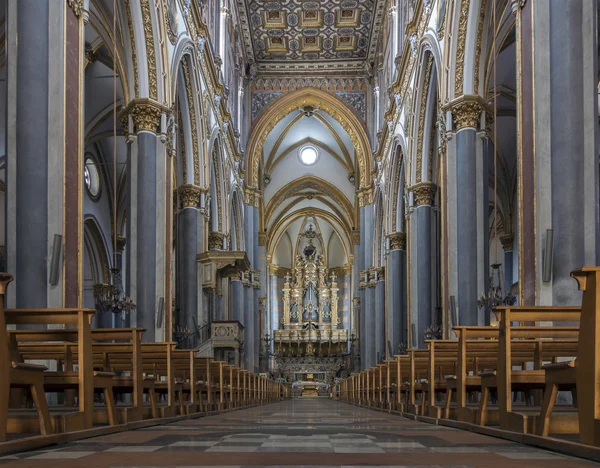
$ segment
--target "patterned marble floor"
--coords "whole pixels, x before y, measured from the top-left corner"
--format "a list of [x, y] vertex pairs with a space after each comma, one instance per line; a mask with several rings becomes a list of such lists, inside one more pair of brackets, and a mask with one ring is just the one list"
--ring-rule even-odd
[[573, 468], [599, 466], [593, 463], [491, 437], [445, 427], [426, 424], [321, 398], [292, 400], [216, 416], [182, 421], [172, 424], [88, 439], [36, 451], [0, 458], [0, 467], [31, 468], [49, 467], [58, 464], [63, 468], [79, 467], [96, 468], [200, 467], [205, 466], [233, 468], [242, 467], [315, 467], [348, 468], [356, 466], [443, 468], [511, 468], [566, 467]]

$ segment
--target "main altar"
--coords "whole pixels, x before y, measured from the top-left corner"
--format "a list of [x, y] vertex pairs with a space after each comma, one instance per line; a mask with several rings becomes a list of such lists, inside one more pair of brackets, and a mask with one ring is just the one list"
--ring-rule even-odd
[[286, 275], [282, 290], [283, 312], [281, 322], [282, 329], [274, 330], [274, 353], [279, 372], [285, 376], [288, 381], [296, 381], [299, 373], [312, 373], [321, 376], [320, 381], [330, 383], [346, 365], [346, 359], [349, 353], [349, 341], [348, 330], [339, 328], [340, 320], [338, 314], [338, 288], [336, 275], [329, 272], [324, 262], [323, 255], [317, 252], [308, 231], [307, 242], [301, 254], [297, 254], [291, 274]]

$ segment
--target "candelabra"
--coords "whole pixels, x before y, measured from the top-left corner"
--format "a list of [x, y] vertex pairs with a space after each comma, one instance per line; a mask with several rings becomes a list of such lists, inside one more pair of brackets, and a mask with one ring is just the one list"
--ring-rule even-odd
[[111, 269], [112, 277], [112, 284], [107, 284], [103, 283], [94, 285], [94, 294], [96, 309], [100, 312], [107, 311], [116, 314], [120, 313], [124, 316], [126, 313], [130, 313], [136, 309], [136, 303], [126, 295], [120, 286], [120, 270], [116, 268]]
[[505, 305], [513, 306], [516, 301], [516, 296], [509, 291], [506, 295], [503, 294], [502, 283], [503, 270], [502, 269], [502, 264], [496, 263], [491, 265], [491, 271], [489, 279], [489, 291], [487, 295], [484, 292], [477, 300], [477, 304], [479, 308], [487, 308], [492, 309], [498, 306]]

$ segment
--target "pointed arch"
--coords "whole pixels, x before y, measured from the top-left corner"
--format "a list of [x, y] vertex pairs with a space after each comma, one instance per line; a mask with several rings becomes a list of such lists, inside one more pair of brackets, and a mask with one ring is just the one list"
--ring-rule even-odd
[[248, 174], [247, 181], [254, 187], [258, 187], [264, 142], [277, 123], [287, 115], [303, 106], [311, 106], [328, 114], [339, 123], [348, 134], [355, 149], [355, 154], [358, 164], [360, 185], [366, 187], [371, 185], [370, 177], [371, 169], [371, 151], [366, 129], [363, 123], [350, 110], [347, 105], [336, 96], [314, 88], [306, 88], [280, 96], [270, 104], [252, 126], [250, 138], [247, 146], [248, 160], [246, 165]]

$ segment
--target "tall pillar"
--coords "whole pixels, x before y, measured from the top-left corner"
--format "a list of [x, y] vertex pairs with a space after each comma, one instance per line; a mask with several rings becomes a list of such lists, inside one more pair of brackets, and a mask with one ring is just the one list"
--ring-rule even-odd
[[241, 273], [233, 274], [229, 279], [229, 320], [236, 320], [243, 324], [244, 304], [244, 290], [241, 279]]
[[[83, 139], [81, 123], [84, 117], [83, 100], [83, 28], [88, 14], [81, 8], [69, 8], [67, 1], [53, 6], [33, 0], [8, 2], [6, 22], [6, 165], [6, 268], [15, 277], [14, 286], [8, 291], [7, 300], [9, 307], [77, 307], [83, 304], [83, 244], [82, 194], [83, 186]], [[56, 285], [49, 285], [49, 269], [55, 233], [62, 236], [58, 281]]]
[[[520, 71], [517, 78], [519, 179], [518, 212], [518, 245], [520, 300], [522, 305], [575, 305], [581, 303], [581, 295], [570, 276], [570, 271], [581, 266], [598, 264], [599, 227], [598, 220], [598, 113], [597, 90], [598, 75], [597, 0], [563, 2], [559, 0], [537, 1], [513, 1], [512, 5], [516, 18], [517, 44], [517, 67]], [[544, 250], [547, 229], [554, 229], [554, 252], [551, 278], [543, 278]]]
[[368, 269], [367, 278], [368, 278], [365, 291], [365, 305], [363, 309], [365, 316], [365, 331], [364, 335], [365, 339], [365, 354], [364, 356], [365, 368], [373, 367], [376, 363], [376, 342], [375, 344], [376, 327], [375, 289], [377, 282], [372, 269]]
[[479, 96], [464, 96], [456, 98], [444, 108], [452, 113], [454, 134], [449, 149], [448, 185], [453, 187], [448, 194], [449, 243], [448, 247], [453, 256], [450, 260], [450, 275], [456, 275], [450, 282], [450, 296], [454, 295], [456, 299], [458, 321], [460, 325], [478, 325], [478, 312], [475, 299], [483, 292], [479, 290], [478, 278], [487, 276], [487, 268], [480, 259], [478, 236], [480, 214], [478, 208], [479, 190], [482, 186], [478, 177], [478, 152], [482, 145], [482, 140], [477, 135], [477, 129], [484, 104]]
[[[178, 191], [182, 206], [178, 216], [178, 234], [177, 245], [178, 253], [177, 258], [178, 266], [177, 283], [178, 281], [177, 296], [178, 308], [180, 310], [182, 325], [193, 333], [198, 325], [198, 298], [199, 292], [197, 275], [198, 219], [199, 215], [198, 211], [202, 190], [196, 185], [186, 184], [179, 187]], [[197, 337], [193, 336], [188, 345], [191, 348], [195, 347]]]
[[437, 188], [435, 184], [428, 182], [422, 182], [410, 187], [413, 194], [414, 207], [411, 213], [411, 234], [414, 240], [412, 247], [415, 257], [412, 270], [416, 272], [411, 279], [412, 283], [411, 287], [414, 292], [413, 300], [411, 302], [411, 315], [413, 327], [413, 331], [417, 336], [412, 338], [412, 342], [419, 347], [424, 347], [425, 333], [426, 328], [432, 325], [431, 319], [434, 309], [433, 294], [434, 290], [433, 286], [432, 251], [432, 221], [433, 215], [432, 206]]
[[503, 284], [503, 293], [505, 294], [509, 292], [513, 283], [513, 254], [514, 234], [510, 233], [511, 234], [506, 234], [500, 237], [500, 239], [504, 253], [504, 278], [502, 278]]
[[375, 292], [375, 334], [374, 338], [375, 346], [375, 363], [377, 364], [386, 358], [386, 328], [385, 305], [385, 267], [375, 268], [376, 279]]
[[[249, 271], [244, 273], [244, 275], [242, 283], [244, 287], [244, 313], [243, 317], [244, 333], [244, 358], [245, 368], [252, 371], [256, 371], [258, 364], [258, 348], [259, 344], [256, 339], [258, 321], [255, 313], [258, 305], [258, 295], [255, 291], [254, 285], [253, 272]], [[259, 197], [255, 191], [247, 188], [245, 196], [244, 215], [244, 223], [246, 247], [247, 256], [253, 267], [253, 269], [258, 258], [258, 224], [255, 225], [255, 221], [258, 222], [258, 207]]]
[[387, 312], [388, 316], [388, 337], [394, 354], [398, 353], [400, 344], [406, 345], [407, 336], [406, 303], [406, 236], [404, 232], [398, 232], [389, 234], [390, 244], [390, 250], [387, 257], [387, 264], [386, 269], [388, 308]]
[[[147, 100], [133, 100], [124, 110], [122, 114], [127, 125], [135, 136], [135, 144], [128, 153], [128, 175], [131, 179], [128, 210], [127, 237], [130, 241], [128, 252], [128, 263], [130, 267], [128, 279], [129, 295], [137, 302], [137, 309], [132, 319], [132, 326], [147, 329], [143, 337], [145, 341], [162, 341], [165, 337], [165, 319], [171, 310], [165, 299], [167, 290], [165, 257], [167, 194], [165, 189], [166, 177], [166, 148], [164, 142], [157, 137], [163, 114], [167, 110], [158, 103]], [[157, 321], [158, 306], [161, 298], [163, 302], [163, 319]]]

